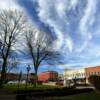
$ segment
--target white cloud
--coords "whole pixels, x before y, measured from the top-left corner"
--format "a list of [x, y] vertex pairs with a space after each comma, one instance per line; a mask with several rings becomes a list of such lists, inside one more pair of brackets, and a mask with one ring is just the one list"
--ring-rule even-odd
[[75, 8], [77, 5], [79, 1], [80, 0], [71, 0], [70, 6], [73, 8]]
[[[54, 48], [55, 48], [62, 51], [60, 52], [66, 52], [67, 55], [64, 56], [66, 56], [67, 62], [70, 62], [66, 65], [71, 66], [76, 66], [76, 67], [81, 65], [81, 66], [85, 65], [83, 66], [91, 65], [100, 64], [100, 63], [93, 61], [93, 57], [95, 59], [100, 56], [99, 50], [100, 52], [100, 45], [97, 45], [97, 41], [95, 39], [94, 41], [94, 36], [99, 37], [100, 33], [99, 27], [100, 25], [98, 21], [99, 21], [99, 17], [95, 17], [100, 13], [98, 12], [97, 14], [97, 8], [99, 9], [99, 7], [97, 7], [97, 3], [100, 0], [35, 0], [36, 3], [37, 1], [39, 8], [38, 6], [37, 12], [38, 10], [38, 16], [41, 22], [42, 21], [45, 25], [49, 26], [53, 33], [56, 35], [57, 39], [55, 43]], [[93, 26], [93, 24], [95, 26], [95, 30]], [[96, 24], [96, 22], [97, 20], [98, 24]], [[71, 59], [67, 59], [68, 58], [70, 58], [71, 56]], [[69, 61], [72, 60], [73, 60], [73, 62]], [[28, 7], [25, 8], [29, 9]], [[90, 60], [91, 62], [91, 63], [89, 62]], [[74, 57], [74, 61], [73, 59]], [[66, 67], [65, 65], [64, 67]], [[33, 1], [34, 3], [34, 0]]]
[[80, 35], [81, 34], [83, 39], [83, 43], [81, 47], [79, 47], [81, 48], [77, 50], [80, 52], [82, 52], [87, 46], [89, 44], [91, 39], [92, 39], [92, 34], [89, 29], [93, 24], [95, 20], [96, 6], [97, 1], [96, 3], [97, 0], [91, 1], [92, 0], [88, 0], [87, 3], [87, 5], [84, 10], [83, 16], [80, 20], [79, 27], [80, 31]]
[[38, 12], [39, 12], [38, 15], [41, 21], [46, 24], [50, 26], [50, 28], [51, 26], [56, 35], [57, 39], [57, 41], [55, 43], [56, 47], [58, 50], [62, 50], [63, 52], [62, 47], [62, 45], [65, 45], [64, 49], [66, 46], [67, 48], [65, 49], [69, 49], [69, 51], [72, 51], [72, 45], [73, 47], [72, 43], [73, 44], [71, 40], [71, 39], [70, 35], [68, 38], [66, 35], [67, 34], [66, 27], [68, 26], [68, 22], [66, 18], [66, 12], [68, 8], [67, 5], [68, 7], [69, 2], [66, 0], [60, 1], [62, 0], [57, 0], [53, 1], [51, 0], [47, 0], [44, 2], [43, 0], [39, 0], [37, 1], [39, 5]]
[[[89, 29], [88, 31], [89, 25], [93, 24], [94, 20], [95, 13], [96, 9], [96, 0], [93, 1], [89, 0], [87, 1], [87, 5], [84, 11], [83, 17], [81, 18], [80, 23], [80, 27], [79, 25], [81, 33], [79, 34], [82, 34], [84, 36], [85, 35], [86, 37], [89, 33], [88, 34]], [[89, 37], [90, 37], [90, 36], [89, 35]], [[88, 37], [87, 36], [87, 38], [88, 38]]]
[[71, 36], [66, 36], [68, 37], [63, 40], [65, 44], [64, 43], [65, 46], [63, 48], [64, 51], [62, 52], [67, 53], [68, 52], [67, 49], [68, 49], [70, 53], [73, 51], [74, 46], [73, 41], [70, 37]]
[[78, 63], [77, 62], [73, 63], [69, 63], [64, 65], [58, 65], [59, 70], [60, 69], [64, 69], [62, 70], [67, 69], [77, 69], [91, 67], [96, 66], [100, 66], [100, 62], [98, 61], [94, 62], [89, 63], [91, 62], [87, 63], [86, 62], [80, 63], [82, 62]]
[[17, 0], [0, 0], [0, 9], [11, 9], [12, 10], [16, 9], [20, 9], [22, 8], [18, 6], [15, 2]]

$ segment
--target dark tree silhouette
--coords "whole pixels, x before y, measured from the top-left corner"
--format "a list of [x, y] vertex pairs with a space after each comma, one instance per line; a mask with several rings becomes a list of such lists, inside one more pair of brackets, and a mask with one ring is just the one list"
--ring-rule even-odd
[[57, 47], [54, 48], [53, 45], [54, 42], [50, 36], [42, 31], [41, 31], [38, 29], [33, 27], [29, 27], [31, 28], [27, 29], [26, 36], [26, 48], [24, 49], [27, 49], [28, 54], [31, 56], [34, 67], [35, 73], [35, 87], [37, 84], [38, 78], [37, 73], [38, 75], [38, 70], [39, 66], [45, 62], [49, 64], [55, 64], [59, 62], [60, 64], [60, 59], [58, 62], [58, 60], [60, 57], [58, 51], [57, 52], [55, 48]]
[[18, 40], [20, 35], [23, 31], [25, 26], [26, 19], [22, 12], [16, 11], [18, 10], [13, 11], [9, 10], [4, 10], [0, 11], [0, 38], [2, 45], [0, 47], [1, 51], [0, 49], [0, 56], [2, 60], [2, 65], [1, 76], [0, 85], [2, 88], [2, 84], [5, 83], [6, 77], [7, 62], [10, 57], [11, 53], [11, 50], [14, 51], [15, 45]]

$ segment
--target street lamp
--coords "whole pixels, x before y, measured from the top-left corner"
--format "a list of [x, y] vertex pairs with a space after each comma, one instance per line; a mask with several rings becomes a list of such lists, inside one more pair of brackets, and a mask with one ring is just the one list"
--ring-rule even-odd
[[27, 87], [28, 80], [29, 72], [31, 69], [30, 65], [29, 65], [26, 67], [27, 71], [26, 83], [26, 89]]

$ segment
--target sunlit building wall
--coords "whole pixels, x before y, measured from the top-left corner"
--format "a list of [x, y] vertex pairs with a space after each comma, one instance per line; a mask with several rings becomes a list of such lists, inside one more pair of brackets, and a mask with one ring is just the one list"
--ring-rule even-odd
[[79, 69], [75, 70], [77, 69], [65, 69], [63, 73], [64, 79], [64, 84], [66, 84], [66, 81], [69, 80], [78, 79], [82, 80], [82, 79], [86, 81], [86, 83], [90, 83], [89, 82], [88, 80], [89, 76], [94, 75], [99, 75], [100, 77], [100, 66], [95, 66], [97, 67], [90, 67]]

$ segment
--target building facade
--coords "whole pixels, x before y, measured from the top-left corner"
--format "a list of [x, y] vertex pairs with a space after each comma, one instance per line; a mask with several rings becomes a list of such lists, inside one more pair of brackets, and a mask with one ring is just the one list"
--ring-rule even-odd
[[64, 79], [69, 79], [67, 80], [78, 78], [85, 78], [84, 73], [85, 75], [85, 69], [72, 70], [68, 69], [70, 70], [66, 69], [68, 70], [65, 70], [63, 74], [64, 74], [63, 77], [64, 75]]
[[94, 75], [100, 76], [100, 66], [95, 66], [97, 67], [93, 67], [85, 68], [86, 73], [85, 74], [87, 84], [89, 81], [88, 80], [89, 76]]
[[51, 81], [57, 81], [58, 79], [58, 72], [54, 71], [45, 71], [47, 72], [42, 72], [42, 73], [38, 75], [38, 81], [46, 82]]
[[14, 73], [7, 73], [6, 75], [6, 79], [9, 81], [14, 81], [18, 80], [18, 74]]
[[[27, 73], [26, 75], [25, 73], [20, 75], [21, 74], [15, 73], [6, 73], [6, 80], [9, 81], [18, 81], [20, 76], [20, 81], [26, 81], [27, 77]], [[34, 73], [29, 73], [28, 78], [29, 83], [30, 81], [34, 82]], [[1, 77], [1, 72], [0, 74], [0, 79]]]
[[64, 80], [63, 74], [59, 73], [61, 74], [58, 74], [58, 80]]
[[63, 73], [64, 79], [64, 84], [68, 84], [65, 82], [68, 82], [68, 80], [77, 80], [79, 84], [80, 83], [85, 83], [83, 84], [88, 83], [90, 82], [88, 80], [89, 76], [94, 75], [100, 75], [100, 66], [95, 66], [97, 67], [90, 67], [81, 69], [77, 69], [76, 71], [76, 69], [72, 70], [68, 69], [65, 69]]
[[81, 69], [75, 70], [66, 69], [66, 71], [65, 69], [63, 74], [64, 78], [64, 85], [68, 84], [68, 85], [74, 81], [75, 80], [77, 80], [78, 83], [82, 83], [81, 82], [85, 83], [85, 78], [84, 73], [85, 75], [85, 69]]

